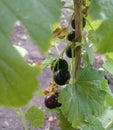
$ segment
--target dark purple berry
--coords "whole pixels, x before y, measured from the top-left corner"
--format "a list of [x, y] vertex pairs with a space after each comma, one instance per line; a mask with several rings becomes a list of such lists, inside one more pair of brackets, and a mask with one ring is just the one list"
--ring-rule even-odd
[[[75, 29], [75, 19], [73, 19], [71, 23], [72, 28]], [[84, 17], [83, 18], [82, 24], [83, 28], [84, 28], [86, 24], [86, 21]]]
[[44, 102], [46, 107], [50, 109], [57, 108], [55, 107], [60, 107], [61, 105], [62, 104], [58, 102], [58, 95], [59, 97], [58, 93], [56, 93], [52, 95], [46, 97]]
[[70, 74], [68, 70], [62, 70], [64, 69], [60, 70], [59, 70], [54, 73], [54, 82], [55, 80], [56, 84], [61, 85], [65, 85], [66, 83], [70, 78]]
[[[68, 47], [66, 50], [66, 52], [65, 52], [67, 57], [72, 58], [72, 56], [76, 57], [75, 56], [75, 50], [72, 49], [72, 47]], [[73, 55], [72, 55], [72, 54], [73, 54]]]
[[72, 42], [73, 42], [73, 41], [75, 37], [75, 31], [74, 31], [70, 33], [69, 33], [67, 37], [68, 40]]
[[[62, 59], [59, 59], [58, 62], [56, 58], [55, 61], [54, 59], [51, 65], [51, 70], [53, 70], [55, 72], [61, 69], [68, 70], [68, 64], [66, 60]], [[57, 62], [57, 63], [56, 64], [56, 62]]]
[[109, 80], [111, 80], [109, 75], [105, 74], [107, 75], [104, 76], [108, 83], [109, 84], [112, 82]]
[[71, 23], [72, 28], [75, 29], [75, 19], [73, 19]]
[[83, 28], [84, 28], [86, 24], [86, 20], [83, 16], [83, 22], [82, 20], [83, 24]]

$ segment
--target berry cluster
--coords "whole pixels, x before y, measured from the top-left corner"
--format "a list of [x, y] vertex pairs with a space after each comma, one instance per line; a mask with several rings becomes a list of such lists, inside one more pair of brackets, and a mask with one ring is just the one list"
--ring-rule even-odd
[[68, 70], [68, 64], [66, 60], [59, 58], [61, 59], [57, 59], [53, 60], [53, 62], [51, 64], [51, 69], [53, 73], [53, 76], [54, 82], [50, 82], [49, 86], [44, 92], [45, 97], [46, 95], [44, 102], [45, 106], [50, 109], [57, 108], [55, 107], [60, 107], [61, 105], [62, 104], [58, 102], [58, 98], [59, 94], [58, 89], [58, 85], [65, 85], [70, 78], [70, 72]]
[[[76, 31], [75, 24], [76, 23], [75, 19], [72, 19], [71, 23], [71, 27], [72, 27], [74, 31], [70, 32], [67, 37], [67, 38], [69, 41], [73, 42], [75, 38], [75, 29]], [[84, 17], [82, 19], [82, 23], [83, 29], [85, 27], [86, 23], [86, 21]]]
[[55, 84], [61, 85], [65, 85], [70, 78], [70, 74], [68, 70], [68, 64], [66, 60], [62, 59], [56, 59], [52, 62], [51, 67], [52, 72], [53, 70], [54, 76], [54, 81], [57, 83]]
[[[69, 83], [70, 78], [71, 76], [70, 77], [70, 72], [68, 70], [68, 65], [67, 61], [62, 58], [56, 58], [58, 59], [54, 59], [51, 64], [51, 70], [53, 74], [53, 82], [50, 83], [48, 88], [44, 91], [44, 95], [46, 96], [44, 102], [45, 106], [50, 109], [57, 108], [55, 107], [60, 107], [61, 105], [62, 104], [58, 102], [59, 90], [58, 84], [59, 85], [64, 85], [68, 83]], [[66, 56], [70, 58], [75, 57], [75, 49], [73, 45], [70, 45], [65, 48], [65, 52]], [[75, 19], [74, 18], [71, 22], [71, 25], [74, 31], [70, 32], [67, 36], [67, 38], [70, 42], [74, 42], [75, 36]], [[86, 22], [84, 18], [83, 19], [83, 29], [85, 26]]]
[[[75, 29], [76, 31], [75, 25], [75, 21], [76, 23], [75, 19], [72, 19], [71, 24], [71, 26], [74, 31], [70, 32], [67, 36], [67, 39], [71, 42], [73, 42], [75, 38]], [[67, 48], [66, 52], [66, 56], [70, 58], [72, 58], [72, 46], [71, 46]], [[86, 23], [86, 21], [84, 17], [82, 19], [82, 23], [83, 29], [85, 27]], [[73, 57], [75, 56], [75, 52], [74, 50]]]
[[[71, 25], [74, 30], [75, 28], [75, 21], [76, 23], [75, 19], [72, 19]], [[86, 21], [84, 17], [82, 19], [82, 23], [83, 29], [85, 27], [86, 23]]]

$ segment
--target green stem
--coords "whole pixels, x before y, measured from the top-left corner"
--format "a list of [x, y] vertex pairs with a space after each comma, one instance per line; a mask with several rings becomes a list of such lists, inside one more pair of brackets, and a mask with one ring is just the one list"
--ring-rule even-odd
[[[72, 48], [72, 74], [75, 67], [75, 61], [74, 63], [75, 59], [74, 54], [75, 48]], [[74, 75], [71, 76], [73, 76], [72, 79], [73, 84], [75, 80], [74, 78]]]
[[21, 119], [22, 122], [25, 129], [26, 130], [28, 130], [28, 128], [26, 120], [23, 112], [21, 108], [18, 109], [18, 114]]
[[94, 31], [94, 28], [93, 27], [87, 18], [85, 18], [91, 29]]
[[69, 6], [65, 6], [62, 8], [66, 9], [64, 8], [74, 10], [74, 8]]
[[104, 128], [106, 129], [104, 130], [109, 130], [109, 129], [113, 124], [113, 120], [112, 118], [110, 122], [108, 122], [108, 123]]
[[63, 55], [68, 47], [72, 45], [73, 44], [70, 44], [66, 46], [60, 54], [60, 57], [63, 57]]
[[67, 27], [68, 29], [71, 24], [71, 22], [74, 16], [74, 13], [73, 13], [69, 21], [69, 22]]
[[56, 44], [55, 45], [56, 50], [58, 54], [59, 56], [60, 54], [59, 50]]

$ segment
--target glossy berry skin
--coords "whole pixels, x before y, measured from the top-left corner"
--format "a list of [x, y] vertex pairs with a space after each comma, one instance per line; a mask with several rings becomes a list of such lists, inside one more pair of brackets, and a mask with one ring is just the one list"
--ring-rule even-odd
[[[67, 61], [63, 59], [59, 59], [57, 63], [56, 62], [57, 59], [53, 60], [53, 61], [51, 65], [51, 70], [52, 70], [55, 72], [61, 69], [68, 70], [68, 65]], [[53, 69], [54, 69], [55, 70], [53, 70]]]
[[52, 95], [46, 97], [44, 103], [47, 108], [52, 109], [58, 107], [62, 106], [60, 105], [62, 104], [58, 102], [58, 95], [59, 97], [58, 93], [56, 93]]
[[61, 85], [65, 85], [66, 83], [70, 78], [70, 74], [68, 70], [58, 70], [58, 71], [54, 73], [54, 82], [55, 80], [56, 84]]
[[[72, 28], [75, 29], [75, 19], [73, 19], [71, 23]], [[83, 24], [82, 22], [83, 29], [85, 27], [86, 23], [86, 21], [84, 17], [83, 18], [83, 22], [82, 20]]]
[[[67, 51], [65, 52], [67, 57], [72, 58], [72, 49], [73, 48], [69, 47], [65, 50]], [[73, 55], [75, 58], [75, 52], [74, 50]]]
[[110, 79], [111, 80], [109, 75], [106, 75], [104, 76], [105, 78], [108, 82], [109, 85], [111, 83]]
[[67, 37], [68, 40], [72, 42], [73, 42], [73, 41], [75, 37], [75, 31], [74, 31], [70, 33], [69, 33]]

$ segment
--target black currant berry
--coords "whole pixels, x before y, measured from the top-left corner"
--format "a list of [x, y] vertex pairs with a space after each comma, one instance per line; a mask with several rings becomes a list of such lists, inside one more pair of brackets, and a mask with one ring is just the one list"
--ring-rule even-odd
[[83, 16], [83, 22], [82, 20], [83, 24], [83, 28], [84, 28], [86, 24], [86, 20]]
[[104, 76], [105, 78], [108, 82], [109, 85], [111, 83], [110, 79], [111, 80], [109, 75], [106, 75]]
[[58, 93], [56, 93], [52, 95], [46, 97], [44, 102], [46, 107], [50, 109], [57, 108], [55, 107], [60, 107], [61, 105], [62, 104], [58, 102], [58, 95], [59, 97]]
[[[71, 23], [72, 28], [75, 29], [75, 19], [73, 19]], [[85, 27], [86, 23], [86, 21], [84, 17], [83, 18], [83, 22], [82, 20], [83, 24], [82, 22], [83, 29]]]
[[[74, 51], [72, 49], [71, 47], [69, 47], [66, 49], [66, 52], [65, 52], [67, 57], [72, 58], [72, 52], [74, 57], [75, 57], [75, 50]], [[73, 52], [72, 51], [73, 51]]]
[[70, 74], [68, 70], [62, 70], [64, 69], [60, 70], [59, 70], [54, 73], [54, 81], [59, 85], [65, 85], [66, 83], [70, 78]]
[[72, 32], [68, 34], [67, 39], [72, 42], [73, 42], [73, 41], [75, 37], [75, 31], [72, 31]]
[[[51, 65], [51, 70], [52, 70], [55, 72], [61, 69], [68, 70], [68, 64], [66, 60], [62, 59], [59, 59], [58, 62], [56, 58], [55, 61], [54, 59]], [[56, 62], [57, 62], [57, 63], [56, 64]], [[55, 70], [53, 70], [53, 69], [54, 69]]]
[[75, 20], [74, 18], [71, 22], [71, 25], [74, 30], [75, 28]]

